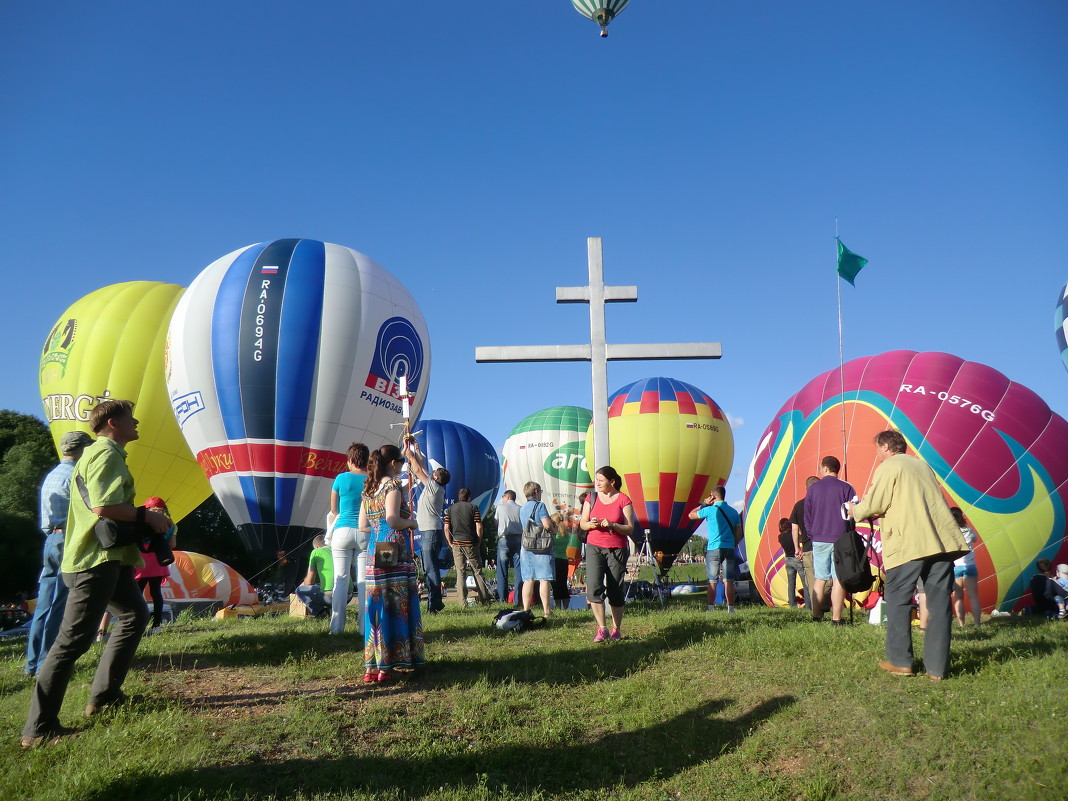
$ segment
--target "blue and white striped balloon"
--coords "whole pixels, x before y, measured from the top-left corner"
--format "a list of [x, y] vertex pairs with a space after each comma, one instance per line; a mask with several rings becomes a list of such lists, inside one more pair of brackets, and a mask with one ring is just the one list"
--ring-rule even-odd
[[422, 314], [410, 293], [395, 277], [366, 256], [346, 247], [308, 239], [284, 239], [240, 249], [210, 264], [191, 285], [176, 308], [169, 327], [166, 378], [171, 403], [184, 436], [213, 489], [250, 549], [265, 555], [299, 546], [322, 526], [334, 477], [346, 469], [346, 450], [352, 442], [362, 441], [372, 448], [400, 440], [402, 413], [398, 380], [406, 375], [413, 418], [418, 416], [427, 395], [430, 369], [429, 337]]

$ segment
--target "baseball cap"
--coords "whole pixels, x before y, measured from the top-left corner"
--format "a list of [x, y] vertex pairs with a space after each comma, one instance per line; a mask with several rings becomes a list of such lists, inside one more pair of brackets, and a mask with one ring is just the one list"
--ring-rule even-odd
[[61, 454], [66, 455], [72, 454], [79, 449], [92, 444], [93, 440], [86, 432], [79, 431], [65, 433], [60, 439], [59, 448]]

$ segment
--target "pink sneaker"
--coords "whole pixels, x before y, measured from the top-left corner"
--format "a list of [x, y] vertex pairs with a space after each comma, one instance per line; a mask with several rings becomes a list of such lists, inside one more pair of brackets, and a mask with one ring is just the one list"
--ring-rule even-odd
[[608, 629], [599, 627], [593, 641], [595, 643], [600, 643], [606, 640], [609, 636]]
[[614, 641], [619, 641], [621, 638], [621, 634], [618, 628], [613, 628], [609, 634], [609, 638]]

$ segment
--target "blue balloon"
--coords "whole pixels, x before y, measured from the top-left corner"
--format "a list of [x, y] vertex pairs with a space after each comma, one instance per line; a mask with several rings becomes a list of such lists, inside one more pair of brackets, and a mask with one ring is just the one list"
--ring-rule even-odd
[[465, 487], [471, 491], [471, 500], [479, 509], [480, 513], [485, 516], [497, 495], [501, 480], [501, 468], [499, 458], [494, 447], [481, 433], [463, 424], [445, 420], [421, 420], [414, 428], [418, 430], [416, 436], [420, 449], [427, 458], [429, 472], [444, 466], [450, 473], [450, 481], [445, 488], [445, 508], [456, 501], [459, 490]]

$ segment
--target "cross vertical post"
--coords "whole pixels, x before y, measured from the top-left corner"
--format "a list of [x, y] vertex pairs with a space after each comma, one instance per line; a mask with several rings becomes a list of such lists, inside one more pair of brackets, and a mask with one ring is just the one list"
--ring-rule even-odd
[[591, 471], [610, 463], [607, 393], [607, 362], [617, 360], [655, 360], [718, 359], [722, 357], [721, 343], [677, 343], [610, 345], [607, 341], [605, 319], [605, 304], [611, 302], [636, 302], [637, 286], [604, 286], [602, 245], [600, 237], [589, 237], [588, 242], [588, 261], [589, 285], [580, 287], [556, 287], [556, 303], [588, 303], [590, 307], [590, 345], [508, 346], [476, 346], [475, 357], [477, 363], [591, 361], [593, 427], [595, 464]]

